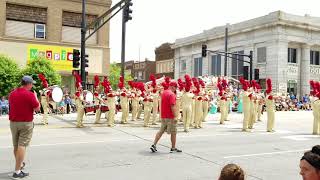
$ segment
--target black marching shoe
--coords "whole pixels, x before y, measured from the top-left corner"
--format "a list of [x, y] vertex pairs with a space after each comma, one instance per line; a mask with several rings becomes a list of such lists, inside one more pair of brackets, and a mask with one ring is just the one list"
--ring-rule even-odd
[[12, 177], [13, 177], [13, 179], [25, 178], [25, 177], [29, 176], [29, 173], [26, 173], [22, 171], [21, 170], [19, 174], [15, 173], [14, 173]]
[[171, 148], [170, 153], [178, 152], [182, 152], [183, 151], [176, 148]]
[[157, 152], [156, 146], [154, 145], [153, 144], [150, 148], [150, 149], [153, 153]]

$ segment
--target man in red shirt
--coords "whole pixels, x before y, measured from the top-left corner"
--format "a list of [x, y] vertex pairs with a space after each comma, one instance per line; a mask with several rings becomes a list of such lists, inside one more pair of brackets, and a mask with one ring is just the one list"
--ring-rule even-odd
[[176, 110], [177, 106], [176, 105], [176, 96], [175, 94], [177, 86], [177, 82], [171, 81], [169, 85], [169, 89], [164, 90], [161, 95], [161, 116], [160, 114], [161, 120], [161, 127], [155, 138], [154, 143], [150, 148], [152, 152], [157, 152], [156, 145], [165, 131], [166, 131], [171, 134], [171, 142], [172, 146], [170, 151], [171, 153], [176, 152], [183, 152], [175, 147], [176, 143], [176, 139], [177, 127], [176, 128], [177, 120], [177, 114], [174, 113], [178, 112]]
[[14, 154], [16, 162], [15, 168], [15, 172], [13, 174], [12, 178], [24, 178], [30, 174], [25, 172], [21, 171], [25, 165], [24, 160], [26, 151], [26, 147], [28, 146], [30, 142], [32, 137], [34, 124], [33, 123], [33, 115], [34, 111], [40, 111], [40, 105], [37, 96], [36, 92], [31, 92], [32, 87], [35, 82], [30, 76], [24, 76], [21, 81], [21, 87], [17, 88], [10, 93], [9, 98], [9, 103], [10, 109], [9, 113], [10, 127], [11, 130], [14, 149]]

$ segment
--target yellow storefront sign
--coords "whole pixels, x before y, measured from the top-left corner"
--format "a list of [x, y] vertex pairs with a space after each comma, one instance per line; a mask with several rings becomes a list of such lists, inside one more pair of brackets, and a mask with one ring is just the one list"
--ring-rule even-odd
[[33, 60], [39, 57], [42, 57], [51, 62], [52, 65], [55, 70], [60, 71], [73, 71], [72, 62], [73, 57], [72, 56], [73, 48], [71, 48], [59, 46], [39, 45], [35, 44], [28, 44], [28, 49], [27, 62], [28, 64]]

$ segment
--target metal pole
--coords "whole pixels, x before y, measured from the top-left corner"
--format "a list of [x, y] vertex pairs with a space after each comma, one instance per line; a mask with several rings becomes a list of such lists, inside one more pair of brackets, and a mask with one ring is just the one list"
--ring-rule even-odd
[[249, 55], [250, 61], [250, 80], [253, 80], [253, 51], [250, 51], [250, 57]]
[[86, 15], [85, 11], [86, 7], [86, 0], [82, 0], [82, 15], [81, 32], [81, 73], [82, 85], [84, 90], [87, 89], [86, 84], [86, 80], [85, 63], [85, 44], [86, 26]]
[[224, 76], [227, 76], [227, 58], [228, 44], [228, 28], [226, 25], [225, 32], [225, 54], [224, 61], [225, 59], [224, 66]]
[[123, 11], [122, 22], [122, 37], [121, 52], [121, 76], [124, 77], [124, 73], [125, 59], [125, 45], [126, 33], [126, 29], [125, 14], [125, 7]]

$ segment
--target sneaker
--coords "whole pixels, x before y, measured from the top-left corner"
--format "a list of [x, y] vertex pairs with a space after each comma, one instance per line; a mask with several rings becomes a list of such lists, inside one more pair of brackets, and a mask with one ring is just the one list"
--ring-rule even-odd
[[153, 144], [150, 148], [150, 149], [153, 153], [157, 152], [156, 146], [154, 145]]
[[28, 174], [30, 173], [26, 173], [22, 171], [18, 174], [16, 173], [14, 173], [12, 177], [15, 179], [22, 178], [24, 178], [30, 175]]
[[181, 152], [183, 151], [176, 148], [171, 148], [170, 153], [177, 152]]

